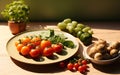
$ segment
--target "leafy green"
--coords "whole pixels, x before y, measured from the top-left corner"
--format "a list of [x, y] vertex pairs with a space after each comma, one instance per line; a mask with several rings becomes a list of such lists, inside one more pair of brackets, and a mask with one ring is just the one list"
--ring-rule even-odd
[[56, 34], [54, 34], [54, 30], [50, 30], [50, 37], [52, 37]]
[[62, 43], [66, 40], [65, 39], [60, 37], [61, 36], [55, 35], [53, 36], [48, 38], [48, 40], [50, 40], [53, 44]]
[[5, 9], [1, 12], [2, 16], [8, 20], [18, 22], [27, 22], [29, 19], [30, 8], [27, 4], [26, 5], [24, 0], [17, 0], [16, 2], [16, 0], [6, 5]]
[[69, 40], [67, 40], [63, 42], [63, 45], [66, 46], [70, 48], [74, 48], [75, 46], [73, 42]]
[[[49, 34], [50, 32], [49, 37], [46, 37], [44, 38], [50, 40], [53, 44], [57, 44], [60, 43], [69, 48], [74, 48], [75, 47], [74, 43], [70, 40], [66, 39], [68, 38], [63, 35], [65, 34], [56, 34], [55, 36], [54, 30], [49, 30]], [[43, 35], [42, 37], [44, 37]]]

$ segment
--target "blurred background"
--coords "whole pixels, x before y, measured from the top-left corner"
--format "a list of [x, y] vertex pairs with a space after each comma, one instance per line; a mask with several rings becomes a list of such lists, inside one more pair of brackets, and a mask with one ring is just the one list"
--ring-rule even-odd
[[[45, 21], [49, 22], [50, 20], [50, 22], [61, 21], [66, 18], [70, 18], [77, 21], [118, 21], [116, 22], [120, 21], [120, 0], [25, 0], [25, 1], [30, 7], [30, 21], [33, 22], [38, 22]], [[13, 0], [0, 0], [0, 12], [4, 9], [6, 4], [10, 3]], [[0, 21], [2, 22], [6, 21], [1, 15], [0, 13]]]

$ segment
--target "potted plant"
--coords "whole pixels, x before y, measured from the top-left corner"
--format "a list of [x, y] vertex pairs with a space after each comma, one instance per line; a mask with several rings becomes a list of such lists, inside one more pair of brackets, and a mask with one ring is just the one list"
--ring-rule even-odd
[[29, 18], [29, 13], [30, 9], [28, 5], [25, 4], [24, 0], [16, 0], [18, 1], [14, 1], [9, 4], [6, 5], [5, 9], [1, 12], [2, 16], [8, 20], [8, 26], [9, 26], [12, 33], [13, 34], [17, 34], [18, 33], [26, 30], [26, 23], [28, 22]]

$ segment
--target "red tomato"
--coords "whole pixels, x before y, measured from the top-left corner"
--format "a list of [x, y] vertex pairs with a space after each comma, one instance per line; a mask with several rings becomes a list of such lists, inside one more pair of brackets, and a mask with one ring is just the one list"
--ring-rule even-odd
[[24, 55], [28, 55], [30, 51], [30, 48], [27, 46], [23, 46], [21, 50], [21, 54]]
[[52, 45], [54, 52], [61, 52], [63, 48], [63, 45], [61, 44], [54, 44]]
[[66, 66], [65, 63], [66, 62], [60, 62], [59, 65], [62, 69], [63, 68]]
[[87, 64], [87, 60], [82, 60], [81, 63], [86, 65]]
[[32, 38], [31, 42], [35, 44], [36, 46], [39, 45], [40, 45], [41, 41], [42, 40], [38, 37], [33, 37], [35, 38]]
[[21, 50], [24, 45], [23, 44], [19, 44], [16, 46], [18, 51], [21, 52]]
[[74, 65], [72, 63], [68, 63], [67, 66], [68, 71], [69, 70], [73, 70]]
[[85, 71], [85, 70], [83, 66], [79, 66], [78, 69], [79, 72], [84, 73]]
[[53, 54], [53, 48], [51, 47], [45, 47], [43, 51], [43, 55], [46, 56], [52, 56]]
[[35, 49], [39, 50], [41, 55], [42, 55], [43, 51], [40, 46], [36, 46]]
[[40, 50], [36, 49], [32, 49], [32, 51], [31, 49], [29, 53], [30, 55], [30, 56], [34, 58], [39, 57], [40, 53]]
[[33, 43], [28, 43], [27, 46], [31, 49], [33, 49], [37, 46]]
[[80, 65], [78, 63], [74, 63], [74, 68], [77, 70]]
[[34, 48], [40, 50], [41, 49], [40, 46], [37, 46]]
[[85, 65], [82, 65], [83, 69], [86, 70], [87, 70], [87, 65], [83, 64]]
[[21, 39], [22, 44], [26, 45], [26, 44], [30, 42], [30, 38], [26, 37], [25, 37]]
[[43, 49], [46, 47], [50, 47], [51, 46], [51, 42], [48, 40], [42, 40], [40, 45], [41, 49], [45, 50]]

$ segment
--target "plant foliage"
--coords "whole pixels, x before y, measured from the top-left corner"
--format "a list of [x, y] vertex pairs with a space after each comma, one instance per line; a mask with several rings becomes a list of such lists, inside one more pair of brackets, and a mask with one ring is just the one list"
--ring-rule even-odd
[[25, 4], [24, 0], [16, 0], [18, 1], [14, 1], [6, 5], [5, 9], [0, 13], [4, 16], [3, 17], [10, 21], [21, 22], [27, 22], [29, 18], [29, 13], [30, 9], [28, 5]]

